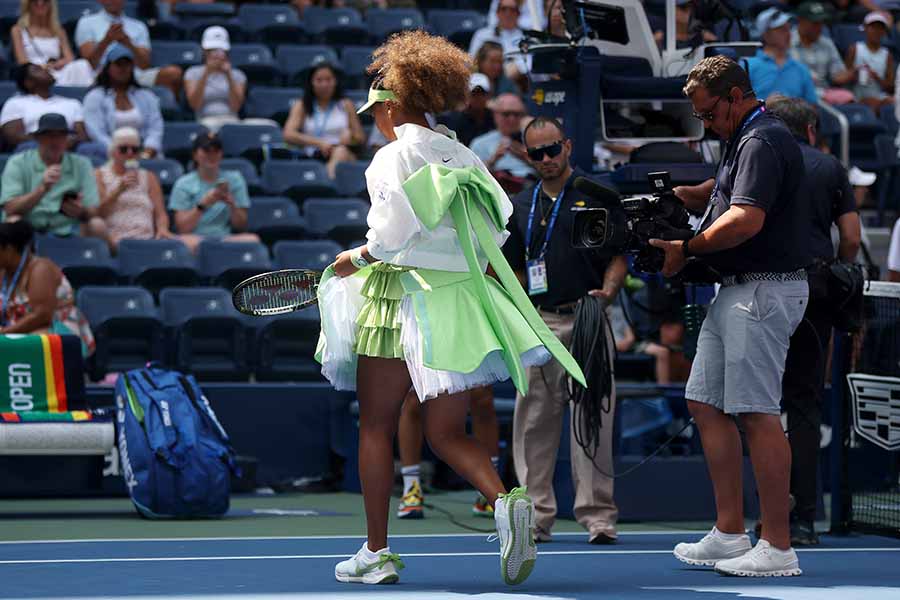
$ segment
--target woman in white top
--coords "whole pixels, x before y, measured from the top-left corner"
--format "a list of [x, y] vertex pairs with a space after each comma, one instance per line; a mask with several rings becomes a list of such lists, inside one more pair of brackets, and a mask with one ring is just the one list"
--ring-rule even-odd
[[530, 69], [530, 57], [521, 55], [519, 48], [519, 43], [523, 37], [523, 30], [519, 28], [518, 23], [522, 0], [499, 0], [496, 9], [497, 22], [496, 26], [487, 26], [476, 31], [470, 41], [469, 54], [474, 58], [484, 43], [488, 41], [499, 43], [503, 49], [506, 75], [524, 89], [527, 85], [526, 77]]
[[303, 147], [303, 151], [309, 156], [319, 158], [327, 162], [328, 175], [334, 179], [337, 163], [345, 161], [353, 161], [358, 158], [352, 148], [365, 143], [365, 134], [352, 102], [344, 96], [337, 72], [331, 64], [320, 63], [311, 69], [307, 77], [306, 92], [301, 100], [294, 103], [283, 128], [283, 138], [287, 143]]
[[88, 61], [83, 59], [75, 60], [67, 35], [58, 20], [58, 9], [56, 0], [21, 0], [20, 17], [17, 23], [11, 30], [11, 38], [16, 62], [20, 65], [31, 63], [44, 67], [51, 72], [57, 85], [86, 87], [92, 85], [94, 80], [94, 71]]
[[155, 239], [176, 237], [169, 230], [170, 223], [158, 178], [153, 172], [140, 168], [138, 160], [141, 147], [141, 138], [136, 128], [124, 127], [116, 130], [112, 135], [108, 149], [109, 161], [94, 171], [100, 200], [99, 214], [105, 221], [108, 229], [111, 249], [115, 253], [121, 239]]
[[877, 115], [881, 106], [893, 104], [895, 69], [894, 59], [880, 40], [889, 32], [888, 18], [881, 12], [870, 12], [864, 19], [865, 40], [849, 47], [845, 61], [848, 69], [856, 74], [856, 82], [852, 89], [857, 101], [870, 106]]
[[[403, 561], [387, 547], [388, 506], [393, 485], [393, 442], [403, 401], [412, 386], [424, 405], [424, 432], [434, 452], [476, 487], [495, 507], [494, 515], [501, 547], [501, 572], [506, 584], [521, 583], [530, 574], [535, 560], [533, 504], [521, 487], [507, 493], [484, 448], [465, 433], [471, 390], [511, 377], [519, 389], [528, 388], [524, 367], [546, 363], [553, 354], [581, 383], [584, 377], [574, 360], [540, 318], [499, 249], [507, 237], [506, 224], [512, 213], [512, 203], [476, 155], [443, 126], [431, 128], [425, 115], [442, 113], [464, 101], [471, 70], [468, 56], [445, 39], [419, 31], [408, 31], [393, 37], [376, 51], [368, 72], [378, 77], [362, 110], [373, 109], [376, 126], [390, 142], [377, 152], [365, 174], [371, 201], [366, 245], [341, 253], [323, 276], [318, 291], [322, 330], [317, 356], [324, 374], [337, 389], [356, 389], [360, 407], [359, 464], [367, 522], [367, 541], [355, 556], [335, 566], [336, 579], [343, 582], [394, 583]], [[484, 276], [489, 263], [499, 279]]]

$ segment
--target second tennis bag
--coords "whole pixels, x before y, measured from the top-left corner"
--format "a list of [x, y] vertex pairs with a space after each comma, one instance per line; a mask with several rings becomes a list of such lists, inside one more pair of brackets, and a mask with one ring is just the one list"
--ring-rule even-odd
[[228, 437], [194, 378], [151, 364], [147, 368], [131, 370], [119, 376], [116, 387], [117, 421], [117, 443], [123, 477], [134, 505], [144, 518], [165, 519], [219, 517], [228, 512], [230, 496], [230, 474], [236, 471], [235, 455]]

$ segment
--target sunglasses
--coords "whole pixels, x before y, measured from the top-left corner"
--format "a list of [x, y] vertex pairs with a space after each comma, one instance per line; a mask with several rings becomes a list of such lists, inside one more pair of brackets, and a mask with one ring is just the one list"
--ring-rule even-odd
[[542, 146], [527, 149], [527, 155], [532, 161], [537, 162], [542, 161], [545, 155], [550, 158], [555, 158], [562, 152], [563, 146], [562, 140]]
[[708, 111], [697, 113], [699, 112], [693, 112], [692, 115], [695, 118], [702, 121], [712, 121], [714, 118], [714, 113], [715, 109], [719, 102], [722, 98], [722, 96], [719, 96], [714, 104], [710, 108]]
[[140, 146], [125, 145], [121, 145], [117, 147], [118, 152], [123, 154], [132, 153], [137, 153], [141, 150]]

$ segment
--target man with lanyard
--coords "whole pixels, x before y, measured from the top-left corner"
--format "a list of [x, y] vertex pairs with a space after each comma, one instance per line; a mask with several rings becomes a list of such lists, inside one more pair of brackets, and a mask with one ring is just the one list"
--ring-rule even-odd
[[[697, 186], [675, 188], [675, 192], [689, 210], [705, 212], [698, 235], [686, 242], [650, 241], [665, 251], [664, 276], [673, 276], [683, 268], [689, 256], [695, 256], [723, 274], [721, 287], [700, 330], [697, 353], [685, 391], [691, 413], [698, 426], [715, 494], [717, 513], [716, 525], [700, 542], [678, 544], [673, 554], [687, 564], [713, 566], [721, 573], [742, 576], [789, 576], [802, 574], [791, 543], [788, 523], [791, 452], [780, 421], [781, 384], [790, 337], [803, 318], [808, 298], [806, 267], [810, 262], [810, 205], [801, 150], [786, 126], [757, 101], [746, 73], [737, 63], [721, 55], [700, 61], [689, 73], [684, 91], [693, 105], [695, 116], [727, 142], [715, 178]], [[735, 416], [746, 436], [761, 504], [762, 528], [760, 541], [753, 548], [744, 530], [741, 438]]]
[[[586, 295], [598, 296], [611, 304], [628, 270], [625, 257], [616, 257], [609, 261], [597, 257], [595, 252], [574, 249], [572, 245], [573, 207], [587, 205], [592, 201], [571, 186], [575, 177], [584, 173], [573, 170], [569, 163], [572, 148], [559, 121], [539, 116], [527, 126], [523, 135], [530, 163], [542, 178], [533, 188], [524, 190], [513, 199], [514, 212], [509, 222], [510, 237], [502, 248], [509, 264], [518, 274], [543, 319], [564, 345], [569, 346], [573, 332], [575, 303]], [[542, 367], [529, 369], [528, 395], [517, 397], [513, 430], [513, 449], [516, 472], [521, 484], [527, 486], [535, 507], [535, 541], [549, 542], [557, 510], [553, 487], [553, 477], [563, 420], [568, 402], [563, 369], [558, 362], [552, 361]], [[613, 480], [598, 471], [573, 438], [571, 444], [572, 477], [575, 488], [574, 514], [577, 520], [588, 532], [590, 543], [606, 544], [615, 542], [618, 511], [613, 500]], [[613, 392], [601, 402], [611, 410], [603, 415], [599, 445], [593, 462], [605, 473], [612, 473], [612, 439], [615, 399]], [[607, 349], [614, 346], [610, 332], [605, 329]]]

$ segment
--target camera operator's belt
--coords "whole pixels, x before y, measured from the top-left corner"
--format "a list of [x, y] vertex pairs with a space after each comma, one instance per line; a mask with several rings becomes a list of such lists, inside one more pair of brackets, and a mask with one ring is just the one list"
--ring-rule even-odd
[[807, 273], [806, 269], [799, 269], [795, 271], [784, 273], [767, 272], [747, 273], [723, 276], [721, 286], [726, 287], [756, 281], [775, 281], [779, 282], [794, 281], [803, 281], [807, 280]]
[[536, 305], [536, 309], [541, 312], [553, 313], [559, 315], [570, 315], [574, 314], [577, 303], [572, 303], [555, 306], [550, 306]]

